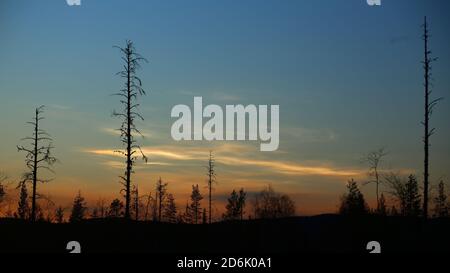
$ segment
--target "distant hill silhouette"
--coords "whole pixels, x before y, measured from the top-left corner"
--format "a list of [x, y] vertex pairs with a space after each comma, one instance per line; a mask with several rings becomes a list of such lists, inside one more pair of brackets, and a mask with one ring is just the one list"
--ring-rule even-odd
[[396, 217], [381, 217], [372, 215], [358, 218], [335, 215], [320, 215], [309, 217], [297, 217], [269, 220], [252, 220], [220, 222], [209, 225], [203, 224], [194, 225], [127, 221], [123, 219], [94, 219], [72, 224], [29, 223], [18, 219], [0, 219], [0, 228], [6, 236], [0, 236], [0, 252], [67, 252], [66, 245], [69, 241], [79, 241], [82, 247], [82, 252], [123, 252], [196, 253], [253, 253], [258, 254], [304, 252], [354, 252], [367, 253], [366, 244], [370, 241], [377, 241], [381, 243], [382, 253], [409, 252], [447, 252], [450, 244], [450, 218], [424, 220], [418, 218]]

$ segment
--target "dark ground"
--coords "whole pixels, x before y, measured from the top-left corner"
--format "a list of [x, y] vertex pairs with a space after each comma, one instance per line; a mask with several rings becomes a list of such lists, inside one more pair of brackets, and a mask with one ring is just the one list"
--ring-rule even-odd
[[67, 241], [80, 241], [83, 253], [90, 252], [146, 252], [195, 254], [208, 253], [224, 253], [237, 254], [241, 253], [264, 254], [307, 252], [356, 252], [367, 253], [366, 244], [370, 241], [380, 241], [382, 253], [409, 252], [450, 252], [450, 219], [432, 219], [426, 222], [420, 219], [400, 217], [384, 217], [370, 216], [356, 219], [334, 215], [322, 215], [310, 217], [299, 217], [271, 220], [252, 220], [239, 222], [223, 222], [210, 225], [190, 225], [142, 222], [126, 222], [121, 219], [106, 219], [90, 220], [76, 224], [27, 223], [16, 219], [0, 219], [0, 252], [67, 252], [66, 247]]

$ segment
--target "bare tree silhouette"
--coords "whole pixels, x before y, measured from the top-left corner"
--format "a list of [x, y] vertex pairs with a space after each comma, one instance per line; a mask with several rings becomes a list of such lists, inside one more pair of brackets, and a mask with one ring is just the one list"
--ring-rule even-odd
[[211, 223], [212, 213], [212, 194], [213, 184], [217, 182], [216, 178], [215, 165], [215, 160], [211, 150], [209, 156], [207, 168], [207, 176], [208, 178], [207, 183], [209, 194], [209, 200], [208, 223]]
[[139, 105], [136, 101], [138, 96], [145, 95], [145, 91], [142, 87], [142, 83], [140, 79], [136, 74], [141, 62], [147, 62], [147, 60], [137, 53], [133, 45], [133, 42], [128, 40], [125, 47], [116, 47], [122, 52], [122, 59], [124, 63], [123, 70], [117, 73], [122, 78], [126, 80], [124, 86], [120, 91], [120, 92], [113, 94], [121, 97], [120, 102], [123, 106], [122, 111], [118, 112], [114, 111], [113, 116], [118, 117], [122, 119], [122, 123], [119, 129], [121, 136], [121, 142], [125, 145], [125, 150], [121, 150], [115, 151], [126, 157], [126, 169], [124, 175], [119, 176], [122, 180], [121, 182], [124, 187], [121, 192], [125, 192], [125, 212], [124, 217], [130, 220], [131, 191], [131, 175], [133, 172], [133, 166], [137, 158], [136, 153], [139, 152], [144, 160], [147, 162], [147, 158], [136, 141], [134, 136], [137, 134], [143, 136], [140, 131], [136, 128], [135, 121], [137, 119], [145, 120], [137, 111]]
[[381, 182], [380, 177], [380, 173], [379, 168], [381, 163], [383, 159], [387, 154], [387, 153], [384, 148], [380, 148], [380, 149], [368, 153], [366, 157], [362, 159], [365, 162], [369, 165], [369, 177], [372, 179], [364, 183], [364, 185], [374, 183], [376, 186], [376, 192], [377, 206], [376, 211], [379, 211], [380, 207], [379, 187]]
[[37, 188], [37, 182], [45, 183], [51, 181], [50, 179], [43, 179], [38, 176], [39, 170], [44, 169], [53, 172], [51, 168], [52, 165], [57, 162], [57, 159], [53, 156], [51, 152], [54, 147], [52, 145], [52, 139], [49, 134], [40, 128], [40, 121], [44, 119], [42, 116], [44, 106], [41, 106], [35, 109], [35, 115], [33, 120], [27, 123], [33, 125], [33, 132], [32, 136], [21, 139], [31, 141], [31, 148], [27, 148], [23, 146], [17, 146], [18, 152], [26, 152], [25, 161], [26, 165], [29, 171], [24, 174], [20, 183], [32, 182], [32, 190], [31, 216], [30, 218], [32, 222], [36, 221], [36, 210]]
[[278, 193], [269, 185], [260, 192], [256, 194], [254, 200], [253, 204], [255, 212], [255, 218], [274, 218], [287, 217], [295, 215], [295, 204], [293, 200], [287, 195]]
[[424, 70], [424, 119], [422, 123], [424, 127], [424, 135], [423, 139], [424, 145], [424, 169], [423, 206], [423, 215], [425, 219], [428, 217], [429, 175], [429, 149], [430, 145], [429, 138], [435, 133], [435, 128], [430, 129], [430, 119], [434, 109], [438, 102], [444, 98], [438, 98], [433, 100], [429, 99], [432, 92], [431, 87], [432, 85], [431, 81], [432, 77], [431, 69], [432, 71], [432, 63], [438, 59], [431, 57], [431, 53], [432, 53], [429, 49], [429, 44], [428, 44], [430, 36], [427, 22], [427, 18], [425, 15], [424, 20], [423, 28], [424, 34], [423, 33], [424, 49], [424, 61], [422, 62]]

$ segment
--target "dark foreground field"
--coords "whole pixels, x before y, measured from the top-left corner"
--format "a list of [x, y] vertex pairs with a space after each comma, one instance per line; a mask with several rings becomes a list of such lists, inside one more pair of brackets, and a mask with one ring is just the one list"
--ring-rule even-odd
[[367, 252], [366, 247], [367, 242], [372, 241], [380, 242], [383, 253], [405, 252], [449, 252], [450, 240], [450, 219], [434, 219], [424, 222], [419, 219], [411, 219], [400, 217], [390, 217], [384, 218], [372, 216], [358, 219], [331, 215], [312, 216], [272, 220], [259, 220], [236, 222], [223, 222], [210, 225], [188, 225], [145, 222], [126, 222], [120, 219], [92, 220], [76, 224], [55, 224], [41, 223], [31, 224], [13, 219], [0, 219], [0, 252], [67, 252], [66, 247], [67, 241], [79, 241], [83, 252], [138, 252], [183, 253], [194, 254], [199, 253], [247, 253], [258, 254], [304, 252]]

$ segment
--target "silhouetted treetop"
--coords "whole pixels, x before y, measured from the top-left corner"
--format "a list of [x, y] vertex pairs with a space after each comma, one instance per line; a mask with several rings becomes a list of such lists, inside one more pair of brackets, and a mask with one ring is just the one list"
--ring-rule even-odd
[[348, 182], [347, 187], [347, 192], [341, 198], [341, 202], [339, 210], [339, 214], [348, 215], [359, 216], [367, 214], [369, 210], [366, 202], [363, 195], [360, 191], [357, 185], [357, 182], [352, 179]]
[[77, 196], [74, 199], [71, 214], [69, 220], [72, 223], [81, 221], [86, 218], [87, 209], [87, 205], [85, 200], [83, 196], [82, 198], [81, 192], [78, 192]]

